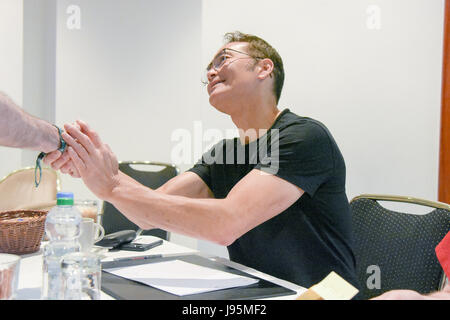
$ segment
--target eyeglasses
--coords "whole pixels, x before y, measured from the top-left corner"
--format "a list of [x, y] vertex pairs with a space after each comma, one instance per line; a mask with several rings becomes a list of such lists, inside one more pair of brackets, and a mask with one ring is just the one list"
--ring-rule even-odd
[[[209, 64], [206, 69], [203, 77], [202, 82], [206, 86], [209, 82], [207, 73], [212, 69], [213, 69], [217, 72], [219, 72], [223, 66], [227, 63], [228, 65], [237, 60], [242, 59], [248, 59], [250, 58], [258, 60], [264, 58], [258, 57], [256, 57], [248, 53], [228, 48], [223, 48], [215, 57]], [[231, 51], [243, 54], [249, 56], [247, 57], [238, 57], [234, 59], [230, 59], [233, 57], [231, 55], [227, 54], [227, 51]]]

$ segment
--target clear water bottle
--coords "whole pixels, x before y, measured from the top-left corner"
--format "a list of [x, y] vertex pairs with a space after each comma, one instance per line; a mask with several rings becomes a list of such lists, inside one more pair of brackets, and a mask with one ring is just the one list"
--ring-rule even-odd
[[62, 275], [61, 262], [64, 255], [70, 253], [80, 251], [80, 245], [78, 240], [82, 218], [81, 214], [74, 205], [73, 193], [69, 192], [61, 192], [57, 194], [57, 206], [50, 210], [47, 216], [45, 224], [45, 233], [49, 240], [48, 244], [44, 247], [43, 260], [43, 275], [42, 298], [53, 300], [63, 298], [62, 285]]

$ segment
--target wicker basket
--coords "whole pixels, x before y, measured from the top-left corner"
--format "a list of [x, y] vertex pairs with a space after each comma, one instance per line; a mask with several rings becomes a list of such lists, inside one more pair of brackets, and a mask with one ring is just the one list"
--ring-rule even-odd
[[44, 233], [45, 222], [48, 211], [28, 210], [18, 210], [12, 211], [0, 212], [0, 253], [23, 254], [33, 253], [39, 250]]

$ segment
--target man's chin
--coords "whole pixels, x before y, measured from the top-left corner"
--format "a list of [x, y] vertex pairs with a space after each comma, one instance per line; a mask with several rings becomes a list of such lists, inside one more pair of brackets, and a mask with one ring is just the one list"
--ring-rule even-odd
[[227, 114], [230, 114], [226, 111], [228, 111], [228, 108], [223, 103], [219, 103], [221, 102], [217, 100], [219, 99], [215, 99], [214, 96], [210, 96], [209, 101], [209, 102], [214, 108], [220, 112]]
[[209, 97], [209, 101], [210, 105], [217, 109], [218, 109], [219, 105], [220, 107], [220, 102], [216, 95], [213, 92]]

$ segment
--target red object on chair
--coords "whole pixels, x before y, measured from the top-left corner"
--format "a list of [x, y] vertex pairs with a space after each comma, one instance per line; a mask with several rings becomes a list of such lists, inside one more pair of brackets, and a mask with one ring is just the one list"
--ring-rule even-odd
[[436, 247], [435, 249], [436, 255], [448, 279], [449, 278], [450, 280], [450, 232], [447, 233], [447, 234]]

